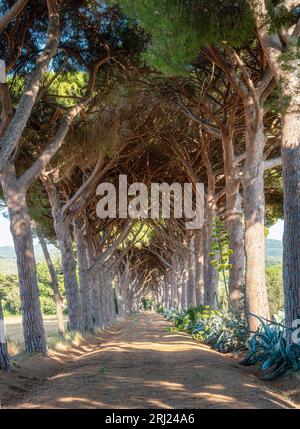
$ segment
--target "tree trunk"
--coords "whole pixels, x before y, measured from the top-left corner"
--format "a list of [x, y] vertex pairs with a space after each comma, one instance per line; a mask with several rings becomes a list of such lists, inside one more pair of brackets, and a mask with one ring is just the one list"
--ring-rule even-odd
[[64, 335], [65, 331], [64, 321], [62, 308], [61, 299], [57, 277], [54, 266], [49, 253], [46, 242], [42, 234], [38, 231], [38, 227], [35, 226], [35, 228], [44, 256], [50, 275], [51, 279], [51, 286], [53, 290], [54, 297], [56, 308], [56, 313], [58, 325], [58, 330], [60, 335]]
[[76, 244], [79, 276], [80, 290], [81, 314], [82, 319], [80, 324], [83, 332], [93, 330], [93, 324], [92, 303], [90, 285], [91, 287], [91, 282], [89, 281], [87, 241], [84, 235], [83, 227], [79, 220], [75, 220], [74, 225], [74, 233]]
[[211, 262], [215, 257], [209, 255], [212, 250], [212, 241], [213, 227], [215, 222], [216, 216], [216, 205], [214, 195], [208, 191], [207, 198], [207, 202], [205, 210], [206, 215], [205, 218], [205, 222], [203, 226], [204, 257], [204, 305], [209, 306], [216, 308], [218, 300], [218, 285], [219, 277], [217, 269]]
[[177, 292], [176, 275], [176, 267], [177, 265], [176, 256], [177, 255], [173, 254], [171, 259], [172, 263], [171, 262], [172, 268], [169, 273], [170, 279], [171, 298], [171, 302], [170, 307], [174, 309], [176, 308], [176, 303], [177, 295], [176, 290]]
[[[291, 66], [283, 70], [280, 66], [276, 69], [280, 71], [281, 77], [281, 86], [283, 99], [288, 100], [288, 104], [282, 112], [282, 171], [284, 203], [284, 223], [283, 246], [283, 273], [285, 304], [285, 322], [288, 329], [287, 341], [292, 342], [291, 329], [299, 327], [300, 311], [300, 109], [300, 105], [299, 46], [294, 46], [289, 52], [291, 59], [289, 65]], [[297, 324], [293, 326], [293, 321]]]
[[165, 276], [165, 304], [166, 308], [170, 309], [171, 308], [170, 291], [169, 274], [168, 272]]
[[94, 264], [96, 263], [95, 250], [93, 246], [92, 240], [90, 240], [87, 248], [88, 262], [88, 269], [89, 273], [88, 275], [90, 294], [91, 292], [91, 309], [92, 313], [93, 327], [100, 330], [103, 326], [102, 308], [101, 303], [100, 289], [99, 276], [99, 272], [93, 269]]
[[194, 236], [190, 236], [188, 240], [188, 244], [189, 250], [187, 257], [188, 280], [187, 295], [187, 304], [188, 308], [191, 307], [195, 307], [196, 305], [196, 299], [195, 278], [195, 258], [194, 251], [195, 253], [194, 242]]
[[195, 231], [195, 277], [196, 299], [196, 305], [204, 305], [204, 271], [203, 248], [203, 230], [202, 228]]
[[59, 196], [54, 184], [52, 182], [49, 177], [42, 179], [43, 183], [48, 194], [50, 204], [54, 221], [54, 226], [62, 258], [62, 265], [64, 276], [64, 282], [68, 307], [69, 330], [81, 331], [81, 319], [80, 298], [79, 289], [76, 272], [76, 262], [73, 250], [73, 244], [70, 231], [70, 227], [68, 219], [62, 219], [60, 211], [61, 207]]
[[283, 272], [284, 286], [286, 326], [290, 329], [293, 325], [293, 321], [300, 319], [300, 118], [299, 105], [296, 105], [294, 111], [289, 110], [282, 115], [282, 122], [283, 126], [282, 135], [282, 151], [283, 173], [284, 197], [284, 224], [283, 247]]
[[105, 278], [107, 290], [108, 304], [108, 317], [109, 323], [115, 322], [114, 321], [116, 317], [115, 304], [114, 298], [113, 281], [113, 273], [110, 271], [106, 271], [105, 274]]
[[10, 218], [10, 227], [13, 238], [17, 261], [22, 316], [25, 348], [26, 353], [32, 353], [36, 352], [40, 353], [47, 354], [47, 349], [46, 338], [40, 305], [36, 266], [31, 229], [31, 221], [27, 207], [26, 196], [26, 191], [20, 187], [13, 171], [3, 171], [1, 175], [1, 183], [8, 209]]
[[182, 309], [182, 274], [177, 266], [176, 278], [177, 284], [177, 309], [180, 310]]
[[227, 223], [228, 238], [230, 243], [230, 247], [233, 252], [229, 258], [229, 263], [231, 267], [229, 271], [229, 301], [233, 308], [239, 311], [243, 309], [243, 303], [245, 283], [245, 260], [244, 239], [243, 216], [241, 204], [241, 198], [239, 190], [240, 182], [238, 175], [233, 145], [233, 129], [222, 133], [222, 139], [224, 163], [226, 184], [226, 201]]
[[102, 284], [101, 283], [101, 277], [99, 272], [93, 274], [93, 280], [91, 277], [91, 281], [94, 280], [92, 287], [93, 310], [93, 317], [94, 327], [96, 328], [100, 328], [100, 329], [104, 328], [104, 312], [103, 297], [101, 293]]
[[187, 310], [187, 292], [188, 278], [188, 274], [187, 259], [186, 255], [184, 255], [180, 265], [181, 265], [182, 274], [181, 279], [182, 277], [181, 296], [181, 307], [183, 311]]
[[[299, 54], [299, 20], [294, 29], [282, 27], [282, 34], [288, 34], [288, 43], [277, 34], [274, 34], [269, 17], [269, 11], [266, 6], [266, 2], [262, 0], [250, 1], [250, 3], [257, 25], [257, 30], [260, 41], [269, 65], [280, 89], [283, 102], [282, 119], [282, 170], [284, 205], [283, 263], [283, 273], [285, 304], [285, 317], [287, 329], [291, 328], [294, 321], [300, 318], [300, 226], [300, 190], [299, 186], [300, 180], [300, 85], [299, 68], [300, 63]], [[291, 342], [291, 337], [288, 333], [287, 342]], [[282, 54], [286, 55], [283, 62]], [[297, 7], [297, 2], [292, 3]]]
[[1, 298], [0, 296], [0, 369], [2, 369], [8, 371], [10, 370], [10, 363], [8, 351], [7, 346], [7, 341], [6, 339], [4, 321], [2, 307]]
[[246, 272], [246, 302], [248, 317], [249, 328], [254, 332], [259, 325], [258, 320], [250, 315], [254, 314], [269, 319], [269, 308], [266, 284], [265, 283], [265, 247], [264, 224], [265, 209], [264, 186], [264, 162], [263, 155], [265, 140], [263, 125], [263, 110], [260, 111], [260, 116], [257, 121], [257, 127], [255, 130], [255, 109], [251, 98], [244, 104], [246, 123], [246, 157], [243, 182], [244, 192], [245, 232]]

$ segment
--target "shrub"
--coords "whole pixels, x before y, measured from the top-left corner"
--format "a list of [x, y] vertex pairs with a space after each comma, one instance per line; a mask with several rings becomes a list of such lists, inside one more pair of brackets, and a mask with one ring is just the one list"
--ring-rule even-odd
[[261, 362], [263, 371], [269, 371], [263, 378], [266, 380], [273, 380], [283, 375], [287, 370], [291, 370], [295, 371], [300, 370], [300, 344], [287, 344], [286, 339], [286, 330], [284, 324], [280, 324], [276, 322], [267, 322], [256, 316], [261, 323], [261, 327], [258, 332], [253, 335], [249, 343], [249, 352], [241, 364], [247, 366], [253, 365]]
[[213, 310], [209, 307], [205, 306], [199, 306], [197, 307], [190, 308], [186, 311], [168, 310], [165, 314], [166, 318], [174, 323], [177, 329], [187, 332], [198, 340], [206, 342], [212, 346], [215, 349], [221, 352], [226, 352], [244, 349], [246, 343], [248, 332], [245, 320], [239, 315], [234, 314], [232, 311], [228, 310], [219, 311]]

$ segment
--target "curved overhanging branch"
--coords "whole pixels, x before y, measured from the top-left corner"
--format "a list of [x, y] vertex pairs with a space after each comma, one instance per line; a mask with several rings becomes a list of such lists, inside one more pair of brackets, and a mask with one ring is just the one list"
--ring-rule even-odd
[[97, 71], [99, 70], [100, 66], [109, 60], [109, 53], [105, 58], [98, 60], [93, 66], [90, 71], [86, 92], [82, 100], [76, 105], [68, 109], [60, 124], [56, 133], [52, 140], [33, 164], [20, 178], [21, 185], [24, 189], [28, 189], [31, 184], [43, 171], [62, 145], [73, 121], [81, 111], [82, 111], [89, 101], [94, 89]]
[[29, 79], [14, 115], [4, 135], [0, 141], [0, 173], [11, 160], [14, 154], [18, 152], [17, 149], [20, 143], [21, 136], [25, 128], [33, 108], [40, 88], [41, 82], [48, 68], [50, 62], [56, 53], [59, 41], [60, 32], [59, 23], [59, 16], [57, 8], [57, 4], [55, 0], [47, 0], [48, 14], [49, 18], [48, 25], [48, 38], [46, 46], [39, 59], [37, 60], [36, 65]]
[[22, 11], [25, 7], [28, 2], [28, 0], [18, 0], [0, 19], [0, 33], [4, 30], [6, 26], [16, 18]]

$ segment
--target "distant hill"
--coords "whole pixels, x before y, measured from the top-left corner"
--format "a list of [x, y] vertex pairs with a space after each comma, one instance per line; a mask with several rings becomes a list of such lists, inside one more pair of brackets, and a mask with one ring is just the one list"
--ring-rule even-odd
[[[0, 249], [0, 274], [17, 274], [17, 269], [15, 252], [13, 247], [9, 246], [2, 246]], [[282, 242], [279, 240], [266, 239], [266, 264], [269, 265], [281, 264], [282, 260]], [[48, 245], [49, 250], [51, 255], [54, 261], [60, 257], [60, 252], [56, 247], [52, 245]], [[39, 244], [34, 246], [37, 262], [41, 262], [44, 261], [42, 250]]]
[[[0, 246], [0, 274], [17, 274], [17, 270], [16, 257], [14, 249], [12, 246]], [[43, 253], [40, 245], [38, 244], [34, 246], [35, 257], [38, 263], [44, 261]], [[60, 257], [60, 252], [56, 247], [52, 245], [48, 245], [49, 252], [53, 259], [54, 260]]]
[[282, 259], [283, 249], [282, 241], [278, 240], [271, 239], [267, 239], [266, 242], [266, 264], [269, 265], [279, 264], [282, 263]]

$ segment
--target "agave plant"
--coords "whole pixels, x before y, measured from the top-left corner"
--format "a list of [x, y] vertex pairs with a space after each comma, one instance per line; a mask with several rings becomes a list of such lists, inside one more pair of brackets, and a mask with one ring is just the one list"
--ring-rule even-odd
[[214, 349], [224, 353], [245, 349], [248, 332], [246, 321], [240, 316], [228, 310], [229, 311], [220, 311], [216, 314], [212, 315], [209, 320], [203, 337], [205, 341], [209, 343]]
[[207, 306], [200, 306], [196, 307], [190, 308], [185, 312], [181, 311], [172, 315], [172, 319], [170, 319], [178, 329], [189, 333], [198, 340], [207, 342], [214, 348], [222, 352], [227, 352], [244, 348], [248, 333], [245, 321], [241, 317], [230, 311], [222, 311], [213, 310]]
[[255, 317], [260, 321], [261, 325], [260, 329], [255, 333], [253, 335], [249, 343], [249, 352], [241, 364], [246, 366], [253, 365], [259, 362], [262, 364], [262, 371], [269, 371], [263, 378], [266, 380], [273, 380], [279, 377], [288, 370], [292, 370], [295, 371], [300, 370], [300, 344], [287, 344], [286, 339], [286, 330], [283, 324], [275, 322], [268, 322], [257, 316], [253, 315]]

